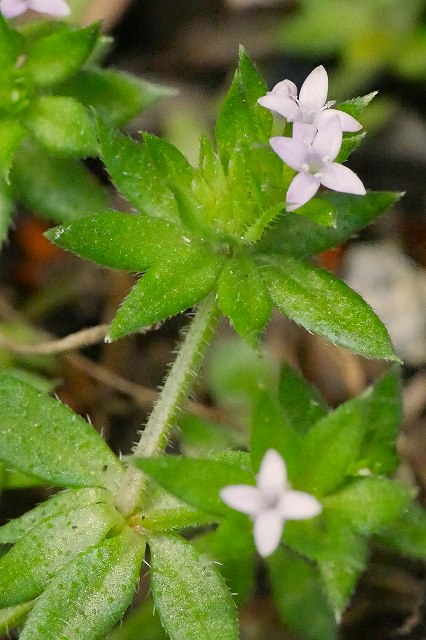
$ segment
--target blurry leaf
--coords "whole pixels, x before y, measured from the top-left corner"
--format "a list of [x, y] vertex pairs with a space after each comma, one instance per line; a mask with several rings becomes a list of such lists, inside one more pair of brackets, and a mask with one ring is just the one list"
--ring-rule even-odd
[[365, 534], [379, 533], [381, 529], [394, 521], [401, 515], [413, 498], [413, 492], [398, 482], [385, 478], [374, 477], [356, 480], [338, 492], [326, 499], [327, 507], [340, 513], [350, 522], [353, 528]]
[[11, 630], [22, 623], [27, 616], [32, 607], [34, 606], [34, 602], [29, 602], [17, 606], [4, 609], [0, 610], [0, 633], [9, 635]]
[[109, 505], [112, 509], [112, 499], [109, 493], [103, 489], [97, 488], [84, 488], [76, 490], [72, 489], [58, 493], [21, 516], [8, 522], [0, 528], [0, 544], [8, 544], [16, 542], [18, 539], [26, 535], [31, 529], [47, 520], [63, 514], [67, 514], [83, 506], [87, 507], [93, 505]]
[[237, 605], [240, 606], [246, 602], [255, 588], [255, 571], [256, 553], [252, 531], [252, 524], [246, 516], [235, 512], [219, 524], [215, 531], [210, 531], [196, 538], [195, 543], [196, 549], [211, 558], [217, 565], [218, 570], [225, 579], [228, 586]]
[[[43, 486], [43, 481], [28, 475], [15, 471], [7, 471], [4, 478], [3, 483], [4, 489], [10, 490], [19, 489], [23, 489], [30, 488], [38, 486]], [[1, 528], [0, 530], [0, 538], [1, 536]]]
[[290, 424], [294, 427], [295, 431], [303, 435], [319, 420], [328, 413], [328, 409], [319, 391], [306, 380], [295, 372], [294, 369], [284, 362], [281, 368], [281, 374], [279, 388], [279, 398], [282, 412]]
[[216, 256], [208, 250], [194, 247], [178, 255], [171, 255], [159, 265], [151, 268], [135, 285], [118, 310], [109, 332], [109, 338], [114, 340], [139, 329], [164, 320], [197, 304], [209, 294], [214, 286], [223, 264], [223, 258]]
[[183, 235], [181, 227], [167, 221], [140, 214], [130, 214], [114, 211], [108, 211], [94, 216], [86, 217], [72, 223], [48, 231], [45, 235], [55, 244], [80, 256], [110, 267], [139, 272], [143, 271], [155, 264], [170, 260], [173, 256], [177, 261], [191, 251], [190, 243], [197, 244], [190, 235]]
[[299, 556], [280, 546], [267, 561], [274, 600], [285, 624], [292, 630], [311, 640], [336, 640], [337, 632], [333, 614], [322, 589], [320, 578], [316, 567]]
[[408, 41], [404, 42], [404, 46], [400, 47], [397, 55], [393, 61], [393, 69], [401, 76], [405, 79], [422, 81], [425, 76], [426, 70], [426, 63], [424, 54], [426, 46], [426, 32], [423, 25], [418, 24], [417, 28]]
[[[49, 155], [45, 150], [27, 141], [18, 151], [12, 171], [12, 179], [17, 198], [25, 205], [39, 214], [57, 223], [70, 221], [80, 218], [86, 215], [100, 212], [108, 209], [108, 197], [106, 191], [80, 162], [76, 160]], [[33, 170], [37, 166], [37, 173]]]
[[71, 28], [64, 28], [37, 39], [30, 43], [25, 53], [25, 61], [22, 67], [36, 86], [49, 87], [62, 81], [72, 75], [83, 65], [96, 45], [99, 37], [100, 23], [95, 23], [83, 29]]
[[13, 209], [13, 202], [11, 196], [11, 190], [4, 180], [0, 178], [0, 245], [7, 237], [12, 215]]
[[372, 358], [382, 358], [395, 361], [400, 361], [395, 353], [387, 330], [381, 321], [362, 298], [344, 283], [328, 272], [291, 257], [263, 257], [262, 274], [266, 281], [272, 300], [283, 313], [309, 331], [316, 333], [326, 338], [336, 345], [344, 347], [360, 355]]
[[225, 486], [235, 484], [254, 484], [253, 477], [249, 470], [237, 463], [208, 459], [194, 459], [175, 456], [162, 456], [153, 458], [139, 458], [131, 457], [127, 460], [151, 477], [162, 487], [175, 496], [197, 509], [216, 516], [221, 516], [229, 514], [229, 509], [220, 497], [219, 492]]
[[365, 421], [365, 410], [362, 403], [356, 398], [341, 405], [334, 411], [323, 417], [312, 427], [303, 440], [301, 458], [303, 462], [303, 469], [301, 465], [299, 484], [304, 490], [320, 496], [335, 490], [342, 483], [351, 463], [359, 457], [360, 447], [368, 427]]
[[275, 449], [284, 458], [288, 471], [290, 482], [300, 463], [300, 438], [294, 426], [287, 421], [282, 411], [277, 398], [263, 391], [259, 396], [258, 401], [254, 408], [251, 429], [251, 455], [253, 471], [257, 474], [261, 462], [268, 449]]
[[218, 283], [219, 304], [224, 314], [228, 316], [234, 329], [250, 344], [256, 346], [260, 335], [269, 319], [272, 311], [272, 303], [263, 279], [256, 265], [248, 258], [241, 256], [227, 262], [221, 272]]
[[4, 118], [0, 118], [0, 179], [8, 181], [9, 170], [12, 163], [14, 154], [23, 137], [26, 135], [26, 131], [19, 122], [18, 120], [10, 117], [6, 117]]
[[25, 640], [58, 640], [62, 638], [68, 640], [91, 640], [102, 637], [121, 617], [131, 602], [143, 558], [145, 545], [143, 538], [128, 530], [117, 536], [108, 539], [97, 546], [82, 553], [51, 581], [44, 593], [40, 596], [28, 618], [20, 639]]
[[152, 600], [150, 599], [142, 604], [134, 611], [127, 616], [112, 632], [107, 635], [106, 640], [134, 640], [137, 638], [146, 638], [150, 640], [166, 640], [166, 635], [159, 618], [158, 614], [154, 609]]
[[151, 216], [165, 219], [174, 222], [180, 222], [178, 210], [176, 202], [162, 175], [160, 175], [150, 153], [146, 143], [137, 142], [126, 136], [113, 130], [107, 125], [98, 120], [98, 133], [102, 159], [114, 184], [120, 192], [138, 211], [146, 213]]
[[415, 558], [426, 559], [426, 513], [424, 509], [418, 505], [413, 503], [406, 510], [402, 512], [399, 518], [393, 522], [385, 529], [380, 531], [379, 540], [398, 552], [406, 556]]
[[266, 93], [266, 86], [245, 51], [240, 48], [239, 65], [230, 88], [226, 97], [218, 118], [215, 131], [219, 154], [224, 167], [227, 168], [230, 157], [236, 148], [237, 150], [243, 142], [245, 146], [250, 143], [267, 143], [272, 125], [272, 117], [268, 110], [261, 107], [257, 103], [257, 99]]
[[38, 524], [17, 541], [10, 551], [0, 559], [0, 609], [27, 602], [40, 595], [54, 575], [78, 554], [95, 545], [105, 538], [109, 530], [119, 523], [120, 519], [117, 512], [105, 504], [94, 504], [65, 514], [58, 514]]
[[9, 465], [18, 470], [43, 479], [58, 486], [98, 486], [114, 490], [117, 485], [117, 478], [123, 471], [123, 467], [104, 441], [94, 428], [74, 413], [66, 406], [14, 378], [0, 374], [0, 458]]
[[154, 483], [149, 492], [149, 500], [148, 504], [144, 505], [144, 512], [140, 523], [143, 528], [154, 531], [160, 531], [185, 528], [208, 524], [214, 521], [214, 517], [208, 515], [203, 511], [197, 510], [186, 504]]
[[316, 254], [326, 249], [340, 245], [372, 221], [400, 198], [402, 194], [389, 192], [369, 192], [363, 197], [347, 194], [332, 192], [326, 192], [322, 196], [336, 211], [336, 226], [330, 227], [321, 226], [295, 213], [287, 212], [280, 218], [278, 224], [272, 227], [259, 243], [258, 250], [265, 253], [288, 253], [300, 258]]
[[167, 87], [150, 83], [135, 76], [119, 71], [111, 69], [83, 69], [59, 87], [58, 93], [74, 97], [87, 107], [91, 106], [105, 122], [109, 122], [116, 126], [121, 126], [166, 96], [174, 95], [175, 91]]
[[227, 640], [237, 640], [239, 636], [235, 606], [224, 579], [216, 571], [211, 561], [196, 552], [190, 544], [177, 536], [149, 536], [149, 543], [151, 551], [151, 585], [154, 601], [164, 627], [171, 640]]
[[183, 454], [190, 457], [194, 456], [203, 457], [218, 451], [222, 451], [235, 446], [238, 441], [238, 434], [228, 425], [215, 423], [195, 415], [186, 414], [178, 418], [180, 427], [179, 442], [180, 448]]
[[42, 96], [32, 101], [31, 106], [25, 111], [24, 123], [37, 142], [51, 152], [56, 154], [78, 158], [97, 155], [97, 146], [94, 123], [84, 106], [73, 98], [58, 96]]
[[14, 65], [19, 54], [20, 37], [14, 30], [10, 28], [2, 13], [0, 11], [0, 70], [10, 65]]

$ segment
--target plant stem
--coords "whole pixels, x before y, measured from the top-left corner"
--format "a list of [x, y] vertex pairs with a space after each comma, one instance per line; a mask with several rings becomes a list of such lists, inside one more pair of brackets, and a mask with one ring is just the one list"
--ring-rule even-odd
[[[177, 356], [171, 368], [159, 397], [138, 442], [134, 448], [132, 455], [138, 457], [148, 457], [156, 454], [165, 447], [170, 429], [191, 389], [192, 382], [202, 362], [205, 351], [213, 336], [218, 321], [219, 315], [215, 298], [212, 293], [200, 304], [181, 344], [178, 350]], [[130, 515], [139, 504], [145, 481], [145, 476], [135, 468], [130, 467], [121, 482], [116, 495], [117, 506], [124, 515]]]

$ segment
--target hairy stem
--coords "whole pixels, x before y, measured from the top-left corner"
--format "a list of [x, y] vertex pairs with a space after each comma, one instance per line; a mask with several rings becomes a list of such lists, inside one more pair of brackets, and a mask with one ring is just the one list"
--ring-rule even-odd
[[[132, 455], [139, 457], [153, 456], [165, 447], [170, 429], [191, 389], [193, 379], [197, 372], [202, 362], [205, 350], [212, 338], [219, 316], [216, 302], [213, 293], [200, 304], [181, 344], [178, 350], [177, 356], [171, 368], [159, 397], [138, 442], [134, 448]], [[120, 484], [116, 498], [118, 508], [125, 515], [132, 513], [139, 503], [145, 482], [145, 478], [142, 473], [130, 467]]]

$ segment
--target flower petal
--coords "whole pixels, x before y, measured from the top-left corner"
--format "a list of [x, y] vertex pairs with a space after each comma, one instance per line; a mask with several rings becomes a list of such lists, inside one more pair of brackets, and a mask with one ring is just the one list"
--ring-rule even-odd
[[319, 156], [324, 162], [326, 164], [335, 160], [340, 150], [342, 143], [342, 131], [338, 116], [334, 116], [325, 120], [318, 129], [318, 132], [312, 144], [312, 151]]
[[256, 487], [247, 485], [231, 485], [221, 489], [220, 494], [221, 499], [230, 507], [243, 513], [250, 515], [254, 515], [258, 513], [263, 503], [260, 491]]
[[262, 460], [257, 478], [257, 486], [262, 494], [277, 494], [279, 495], [285, 491], [287, 484], [287, 475], [285, 462], [279, 453], [273, 449], [266, 450], [266, 452]]
[[307, 493], [299, 491], [289, 490], [284, 495], [280, 503], [280, 510], [281, 516], [287, 520], [297, 520], [315, 517], [322, 511], [322, 505], [315, 497]]
[[299, 97], [299, 103], [303, 110], [307, 110], [314, 111], [322, 109], [326, 102], [328, 89], [328, 76], [325, 69], [322, 65], [315, 68], [306, 78], [300, 90]]
[[308, 147], [299, 140], [294, 140], [296, 139], [280, 136], [270, 138], [270, 143], [273, 149], [285, 163], [296, 171], [300, 171], [303, 165], [309, 163], [309, 152]]
[[344, 112], [337, 109], [328, 109], [321, 112], [317, 117], [315, 124], [319, 127], [329, 118], [335, 116], [339, 117], [340, 124], [342, 131], [349, 132], [354, 132], [358, 131], [364, 127], [354, 118], [348, 114]]
[[288, 79], [279, 82], [275, 85], [270, 93], [271, 93], [287, 97], [292, 97], [297, 98], [297, 88], [294, 82]]
[[293, 211], [309, 201], [316, 193], [320, 185], [320, 179], [310, 174], [302, 172], [295, 176], [288, 189], [286, 197], [286, 205], [287, 211]]
[[314, 125], [301, 122], [295, 122], [293, 126], [293, 139], [299, 140], [306, 145], [310, 145], [313, 141], [317, 132], [317, 128]]
[[269, 92], [266, 96], [261, 97], [256, 101], [262, 106], [275, 112], [284, 117], [288, 120], [293, 121], [296, 119], [301, 117], [300, 107], [290, 98]]
[[282, 534], [284, 526], [284, 521], [276, 509], [269, 509], [260, 513], [255, 519], [253, 532], [254, 534], [254, 539], [257, 551], [263, 557], [267, 557], [278, 547]]
[[366, 191], [364, 185], [355, 173], [347, 167], [337, 163], [331, 163], [322, 172], [321, 182], [324, 186], [336, 191], [360, 195], [365, 195]]
[[27, 3], [23, 0], [0, 0], [0, 10], [3, 15], [7, 18], [13, 18], [27, 11], [28, 7]]
[[68, 16], [70, 13], [70, 8], [65, 0], [28, 0], [28, 6], [35, 11], [55, 16]]

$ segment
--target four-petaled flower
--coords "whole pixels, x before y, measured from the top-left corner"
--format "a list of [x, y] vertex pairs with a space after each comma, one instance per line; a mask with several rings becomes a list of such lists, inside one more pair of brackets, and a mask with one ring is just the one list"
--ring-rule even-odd
[[299, 122], [313, 125], [318, 128], [331, 117], [338, 116], [342, 131], [353, 132], [360, 130], [362, 126], [356, 119], [342, 111], [330, 108], [336, 101], [330, 101], [326, 102], [328, 89], [328, 77], [324, 66], [317, 66], [308, 76], [302, 86], [298, 97], [296, 84], [287, 79], [280, 82], [269, 92], [264, 96], [258, 99], [259, 104], [281, 115], [291, 122]]
[[0, 0], [0, 12], [7, 18], [13, 18], [18, 16], [30, 9], [38, 12], [60, 17], [66, 16], [70, 14], [70, 8], [65, 0]]
[[254, 522], [254, 538], [257, 551], [261, 556], [266, 557], [276, 549], [280, 541], [286, 520], [297, 520], [311, 518], [318, 515], [322, 510], [322, 504], [313, 496], [304, 492], [292, 490], [287, 481], [286, 465], [279, 453], [273, 449], [269, 449], [264, 455], [257, 478], [257, 486], [241, 485], [233, 485], [225, 487], [220, 491], [220, 496], [225, 503], [232, 508], [250, 516]]
[[317, 132], [314, 126], [301, 123], [294, 123], [293, 138], [283, 137], [277, 137], [271, 138], [270, 143], [273, 149], [286, 164], [298, 172], [288, 188], [286, 199], [287, 210], [292, 211], [298, 208], [311, 199], [322, 185], [336, 191], [360, 195], [365, 195], [366, 191], [364, 186], [356, 174], [348, 168], [334, 161], [338, 154], [342, 143], [342, 132], [339, 119], [336, 115], [325, 121]]

